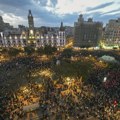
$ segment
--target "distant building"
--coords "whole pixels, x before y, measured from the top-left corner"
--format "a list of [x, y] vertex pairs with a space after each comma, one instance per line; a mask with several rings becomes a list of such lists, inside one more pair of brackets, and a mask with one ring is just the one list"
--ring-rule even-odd
[[89, 18], [88, 21], [84, 21], [83, 15], [80, 15], [78, 19], [78, 22], [75, 22], [74, 25], [74, 46], [77, 47], [93, 47], [97, 46], [99, 41], [101, 37], [102, 31], [102, 23], [100, 22], [93, 22], [92, 18]]
[[26, 29], [26, 26], [22, 25], [18, 25], [18, 29], [21, 30], [21, 31]]
[[[43, 30], [42, 32], [39, 28], [35, 28], [34, 25], [34, 19], [32, 15], [31, 10], [29, 10], [28, 17], [28, 22], [29, 28], [25, 28], [21, 30], [22, 29], [18, 29], [14, 31], [10, 31], [4, 32], [0, 34], [0, 47], [18, 47], [18, 48], [20, 47], [31, 46], [35, 48], [44, 47], [45, 45], [49, 45], [54, 46], [58, 48], [60, 47], [64, 47], [66, 43], [65, 27], [64, 29], [63, 24], [61, 21], [61, 25], [58, 31], [57, 32], [53, 32], [49, 27], [49, 30], [48, 30], [44, 27], [43, 26]], [[25, 26], [18, 26], [23, 28]]]
[[119, 45], [120, 47], [120, 19], [119, 17], [116, 21], [115, 19], [109, 20], [109, 22], [106, 26], [105, 28], [104, 35], [105, 44], [108, 46], [114, 46]]
[[7, 29], [12, 29], [14, 27], [9, 24], [10, 23], [5, 23], [3, 20], [2, 16], [0, 16], [0, 32], [2, 32]]
[[1, 33], [4, 29], [4, 24], [3, 19], [0, 15], [0, 31]]
[[69, 26], [65, 26], [66, 37], [69, 38], [69, 37], [73, 37], [74, 35], [74, 27]]

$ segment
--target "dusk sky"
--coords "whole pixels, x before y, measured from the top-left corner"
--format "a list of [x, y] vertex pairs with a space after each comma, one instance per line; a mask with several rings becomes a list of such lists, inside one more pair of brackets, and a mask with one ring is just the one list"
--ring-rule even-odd
[[17, 27], [19, 23], [20, 24], [27, 26], [28, 26], [27, 18], [28, 12], [28, 11], [30, 8], [34, 17], [34, 22], [36, 27], [41, 26], [59, 26], [61, 21], [65, 22], [64, 23], [64, 25], [67, 25], [74, 26], [74, 22], [77, 21], [79, 14], [83, 13], [85, 20], [87, 20], [87, 18], [91, 17], [95, 20], [93, 21], [100, 21], [104, 23], [105, 24], [107, 23], [109, 19], [115, 19], [120, 18], [120, 0], [0, 0], [0, 16], [4, 17], [3, 18], [4, 22], [8, 22], [15, 27]]

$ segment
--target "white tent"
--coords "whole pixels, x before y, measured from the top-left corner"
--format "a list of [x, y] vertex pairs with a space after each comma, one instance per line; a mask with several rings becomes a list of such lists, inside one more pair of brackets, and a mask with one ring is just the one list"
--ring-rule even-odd
[[114, 57], [106, 55], [103, 56], [98, 59], [108, 62], [118, 62]]

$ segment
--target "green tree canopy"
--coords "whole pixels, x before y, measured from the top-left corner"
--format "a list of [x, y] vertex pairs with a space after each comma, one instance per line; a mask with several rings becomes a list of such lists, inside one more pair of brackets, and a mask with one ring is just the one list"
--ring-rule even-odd
[[3, 54], [6, 54], [8, 51], [8, 49], [4, 48], [0, 48], [0, 52]]
[[11, 57], [16, 57], [20, 52], [20, 50], [15, 48], [10, 48], [8, 51], [8, 55]]
[[39, 47], [41, 48], [38, 48], [36, 52], [40, 55], [44, 54], [44, 50], [43, 47]]
[[62, 56], [67, 58], [71, 58], [71, 57], [73, 53], [72, 49], [68, 48], [69, 49], [64, 49], [62, 53]]
[[44, 52], [46, 55], [50, 55], [57, 51], [57, 48], [55, 47], [51, 47], [50, 45], [46, 45], [44, 48]]
[[32, 55], [35, 51], [35, 49], [33, 47], [29, 46], [28, 46], [24, 48], [25, 53], [28, 55]]

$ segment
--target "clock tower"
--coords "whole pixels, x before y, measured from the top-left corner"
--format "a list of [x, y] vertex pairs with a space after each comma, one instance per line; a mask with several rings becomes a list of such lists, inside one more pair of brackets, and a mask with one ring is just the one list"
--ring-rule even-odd
[[29, 10], [28, 17], [28, 19], [29, 29], [33, 29], [34, 28], [34, 24], [33, 17], [31, 11], [32, 10]]
[[28, 45], [33, 46], [35, 46], [36, 42], [35, 37], [34, 24], [33, 16], [32, 15], [31, 10], [29, 10], [28, 17], [28, 22], [29, 28], [29, 32], [28, 36], [29, 34], [28, 39]]

